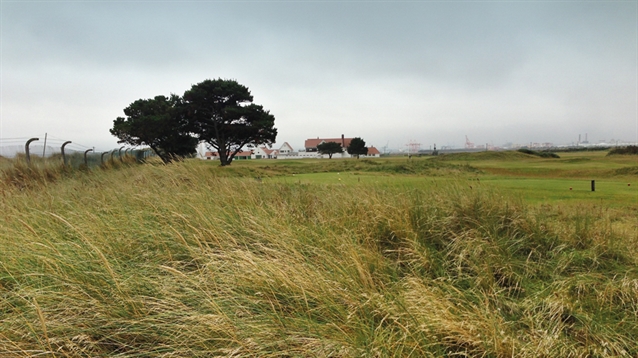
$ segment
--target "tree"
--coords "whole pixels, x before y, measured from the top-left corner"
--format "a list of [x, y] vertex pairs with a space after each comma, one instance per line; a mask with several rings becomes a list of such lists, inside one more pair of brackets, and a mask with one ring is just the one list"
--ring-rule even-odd
[[350, 142], [347, 148], [347, 152], [351, 155], [356, 155], [356, 156], [358, 160], [360, 155], [367, 155], [368, 151], [368, 149], [365, 142], [362, 138], [358, 137], [354, 137]]
[[127, 118], [118, 117], [114, 121], [110, 133], [120, 139], [117, 143], [124, 143], [135, 146], [142, 145], [147, 145], [166, 163], [193, 154], [199, 140], [189, 134], [187, 121], [183, 118], [181, 108], [181, 98], [173, 94], [168, 98], [164, 96], [157, 96], [153, 99], [138, 99], [123, 110]]
[[274, 126], [274, 116], [260, 105], [253, 104], [253, 98], [248, 88], [232, 80], [216, 79], [218, 80], [206, 80], [193, 86], [183, 95], [186, 114], [190, 122], [192, 132], [198, 136], [199, 140], [204, 141], [217, 150], [222, 166], [229, 165], [240, 150], [247, 144], [271, 144], [276, 140], [277, 130]]
[[329, 159], [331, 159], [333, 154], [338, 153], [342, 153], [343, 149], [339, 143], [335, 142], [324, 142], [316, 146], [319, 153], [323, 154], [327, 154], [329, 155]]

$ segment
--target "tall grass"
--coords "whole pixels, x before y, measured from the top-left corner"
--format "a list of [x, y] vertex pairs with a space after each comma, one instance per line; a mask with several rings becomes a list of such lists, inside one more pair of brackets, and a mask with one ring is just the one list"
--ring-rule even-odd
[[[64, 165], [61, 156], [49, 158], [44, 158], [32, 155], [29, 163], [24, 155], [19, 155], [12, 159], [4, 158], [0, 162], [0, 189], [4, 189], [8, 187], [16, 187], [21, 189], [28, 188], [32, 188], [48, 184], [63, 178], [73, 177], [75, 175], [81, 175], [91, 169], [83, 161], [83, 156], [77, 153], [69, 156], [69, 162], [74, 161], [74, 167], [70, 164]], [[92, 158], [93, 168], [107, 169], [118, 168], [124, 166], [129, 166], [137, 163], [136, 157], [128, 156], [120, 158], [110, 159], [98, 165], [95, 157]], [[83, 164], [76, 164], [81, 161]]]
[[433, 191], [381, 186], [304, 185], [260, 182], [252, 178], [215, 175], [226, 170], [187, 162], [161, 166], [144, 166], [75, 177], [51, 184], [44, 190], [20, 190], [8, 186], [0, 203], [0, 356], [260, 356], [496, 356], [576, 356], [638, 356], [638, 273], [636, 269], [636, 222], [611, 223], [629, 219], [606, 210], [585, 206], [569, 210], [549, 205], [536, 209], [488, 189], [451, 184]]

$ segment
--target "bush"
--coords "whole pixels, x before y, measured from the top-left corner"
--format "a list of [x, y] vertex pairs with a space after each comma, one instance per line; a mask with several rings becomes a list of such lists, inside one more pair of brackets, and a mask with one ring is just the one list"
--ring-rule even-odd
[[538, 152], [525, 148], [521, 148], [517, 150], [519, 152], [531, 155], [538, 155]]
[[526, 148], [525, 148], [518, 149], [518, 153], [519, 152], [540, 157], [545, 158], [560, 158], [560, 156], [555, 153], [547, 151], [540, 151], [542, 152], [531, 150]]
[[560, 156], [555, 153], [551, 152], [540, 152], [539, 155], [540, 157], [545, 158], [560, 158]]
[[638, 146], [632, 145], [630, 145], [631, 146], [613, 148], [609, 151], [607, 155], [638, 155]]

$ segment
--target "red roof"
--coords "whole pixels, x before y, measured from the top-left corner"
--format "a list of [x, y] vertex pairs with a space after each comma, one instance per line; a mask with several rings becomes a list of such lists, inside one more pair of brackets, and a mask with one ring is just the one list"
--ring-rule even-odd
[[235, 156], [250, 156], [254, 153], [251, 151], [242, 151], [238, 152]]
[[315, 148], [320, 144], [323, 142], [335, 142], [341, 144], [344, 149], [350, 144], [350, 141], [354, 138], [317, 138], [315, 139], [306, 139], [304, 147], [307, 148]]
[[378, 149], [372, 146], [370, 147], [368, 147], [368, 151], [367, 155], [374, 155], [381, 154]]
[[[250, 156], [254, 153], [251, 151], [241, 151], [237, 153], [236, 156]], [[205, 157], [215, 157], [219, 156], [219, 153], [217, 152], [206, 152], [205, 155]]]

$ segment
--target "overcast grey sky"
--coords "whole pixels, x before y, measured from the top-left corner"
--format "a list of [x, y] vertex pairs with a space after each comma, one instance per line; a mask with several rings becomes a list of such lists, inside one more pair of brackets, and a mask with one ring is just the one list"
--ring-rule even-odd
[[119, 146], [108, 131], [123, 109], [137, 99], [176, 93], [182, 95], [190, 86], [206, 79], [231, 78], [249, 87], [257, 104], [261, 104], [275, 116], [279, 144], [287, 141], [297, 150], [308, 137], [360, 136], [369, 144], [401, 148], [412, 139], [426, 148], [433, 144], [463, 146], [466, 134], [476, 144], [490, 144], [542, 142], [571, 143], [588, 132], [590, 142], [615, 139], [638, 141], [638, 7], [636, 1], [164, 1], [1, 1], [1, 110], [0, 139], [49, 135], [105, 150]]

